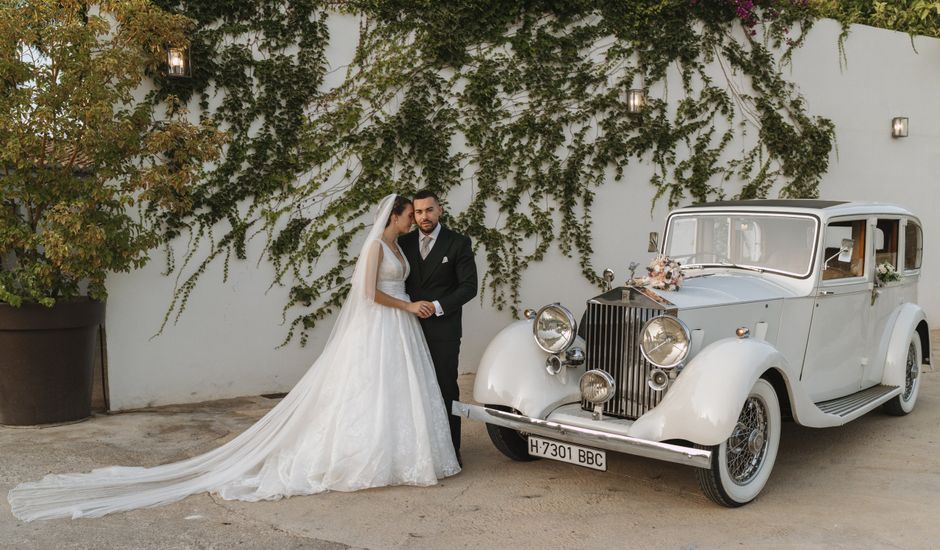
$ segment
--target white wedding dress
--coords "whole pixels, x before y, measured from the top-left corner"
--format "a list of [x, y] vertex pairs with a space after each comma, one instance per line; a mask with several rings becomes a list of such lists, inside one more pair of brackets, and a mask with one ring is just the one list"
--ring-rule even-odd
[[61, 517], [99, 517], [110, 513], [167, 504], [204, 491], [215, 492], [225, 499], [255, 501], [332, 491], [349, 491], [391, 485], [429, 485], [460, 471], [451, 440], [448, 421], [429, 352], [417, 319], [411, 312], [375, 304], [373, 288], [409, 302], [404, 283], [410, 269], [402, 253], [401, 260], [380, 238], [395, 195], [383, 199], [353, 275], [351, 290], [324, 350], [291, 392], [253, 426], [220, 448], [190, 459], [155, 467], [107, 467], [83, 474], [48, 475], [40, 481], [21, 484], [10, 491], [8, 498], [15, 516], [28, 521]]

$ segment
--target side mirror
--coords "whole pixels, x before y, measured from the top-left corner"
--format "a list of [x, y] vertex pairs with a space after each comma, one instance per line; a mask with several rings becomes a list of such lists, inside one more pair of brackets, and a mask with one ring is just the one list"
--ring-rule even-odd
[[827, 270], [829, 262], [838, 257], [838, 262], [846, 263], [851, 261], [852, 252], [854, 248], [854, 239], [842, 239], [839, 251], [831, 256], [825, 259], [823, 270]]
[[854, 239], [842, 239], [840, 252], [838, 257], [838, 261], [845, 263], [851, 261], [852, 252], [854, 249]]

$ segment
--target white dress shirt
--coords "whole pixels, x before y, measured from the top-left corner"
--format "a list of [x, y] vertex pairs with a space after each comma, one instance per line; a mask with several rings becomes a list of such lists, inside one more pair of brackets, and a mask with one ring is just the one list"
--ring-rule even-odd
[[[435, 244], [441, 231], [441, 225], [439, 222], [430, 234], [431, 239], [428, 248], [428, 253], [430, 256], [430, 252]], [[436, 300], [432, 302], [436, 310], [436, 316], [442, 316], [444, 313], [442, 308], [438, 301]], [[419, 229], [418, 233], [419, 241], [419, 251], [426, 235]]]

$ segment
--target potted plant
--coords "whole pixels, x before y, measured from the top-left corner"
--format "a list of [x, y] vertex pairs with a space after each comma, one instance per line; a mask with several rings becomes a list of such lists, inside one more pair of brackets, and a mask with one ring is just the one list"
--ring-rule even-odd
[[95, 333], [104, 316], [105, 274], [142, 266], [161, 237], [152, 213], [165, 210], [182, 211], [188, 207], [192, 184], [201, 175], [203, 163], [216, 159], [224, 136], [209, 121], [189, 122], [182, 107], [172, 99], [158, 104], [152, 95], [140, 97], [141, 84], [167, 60], [166, 45], [186, 45], [185, 32], [192, 22], [140, 0], [105, 1], [92, 6], [81, 1], [32, 0], [0, 6], [0, 425], [32, 425], [75, 421], [89, 416]]

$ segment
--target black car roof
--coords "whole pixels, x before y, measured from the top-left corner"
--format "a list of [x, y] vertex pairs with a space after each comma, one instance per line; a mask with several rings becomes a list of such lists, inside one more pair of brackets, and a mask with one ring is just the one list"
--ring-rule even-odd
[[693, 207], [699, 208], [706, 207], [739, 207], [756, 206], [763, 207], [823, 209], [848, 203], [848, 201], [840, 201], [816, 199], [749, 199], [747, 200], [730, 200], [701, 203], [690, 205]]

